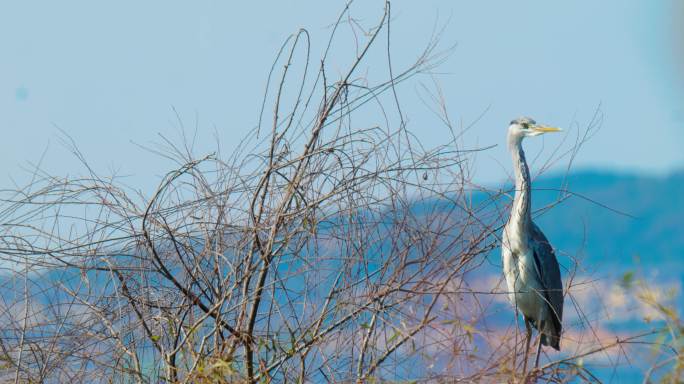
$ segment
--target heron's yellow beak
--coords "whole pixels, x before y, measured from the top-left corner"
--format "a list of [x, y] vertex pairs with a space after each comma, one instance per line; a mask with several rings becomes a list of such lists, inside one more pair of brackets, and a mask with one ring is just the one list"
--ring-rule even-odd
[[558, 132], [562, 131], [560, 128], [548, 126], [540, 125], [536, 125], [531, 128], [534, 130], [541, 133]]

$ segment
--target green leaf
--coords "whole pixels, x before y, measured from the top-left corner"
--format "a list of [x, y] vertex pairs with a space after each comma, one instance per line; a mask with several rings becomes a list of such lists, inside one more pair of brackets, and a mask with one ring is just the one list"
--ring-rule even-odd
[[620, 285], [623, 289], [630, 289], [634, 281], [634, 272], [630, 271], [624, 273], [621, 280]]
[[474, 342], [473, 341], [473, 334], [476, 333], [476, 330], [472, 325], [468, 324], [462, 324], [462, 329], [465, 331], [470, 343]]

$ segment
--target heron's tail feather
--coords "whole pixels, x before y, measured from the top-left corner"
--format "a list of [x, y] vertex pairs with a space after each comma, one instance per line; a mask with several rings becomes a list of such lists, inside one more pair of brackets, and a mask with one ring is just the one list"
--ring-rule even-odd
[[550, 346], [558, 351], [560, 351], [560, 344], [559, 346], [560, 337], [551, 335], [550, 336], [548, 335], [542, 334], [542, 339], [541, 341], [543, 346]]
[[546, 346], [550, 346], [560, 352], [560, 339], [561, 329], [552, 322], [543, 328], [541, 336], [541, 341], [542, 345]]

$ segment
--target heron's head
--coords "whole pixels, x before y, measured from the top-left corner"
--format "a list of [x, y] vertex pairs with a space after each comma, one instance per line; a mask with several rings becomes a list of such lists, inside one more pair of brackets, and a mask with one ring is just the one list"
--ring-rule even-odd
[[551, 132], [559, 132], [561, 129], [536, 123], [536, 121], [528, 117], [521, 117], [511, 121], [508, 129], [510, 137], [520, 140], [526, 137], [536, 136]]

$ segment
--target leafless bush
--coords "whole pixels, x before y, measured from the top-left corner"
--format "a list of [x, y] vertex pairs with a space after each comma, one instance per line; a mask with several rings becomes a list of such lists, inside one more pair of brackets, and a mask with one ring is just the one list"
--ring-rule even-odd
[[[494, 194], [487, 202], [472, 202], [468, 169], [471, 150], [461, 149], [440, 98], [434, 98], [444, 115], [446, 144], [426, 150], [407, 129], [395, 85], [415, 75], [429, 72], [443, 57], [434, 39], [411, 67], [396, 73], [390, 60], [390, 9], [388, 3], [377, 25], [361, 31], [355, 56], [341, 76], [328, 73], [328, 57], [340, 28], [361, 28], [346, 8], [333, 28], [327, 49], [318, 62], [310, 59], [308, 31], [299, 31], [284, 44], [270, 74], [261, 122], [232, 155], [196, 155], [186, 142], [165, 141], [158, 153], [178, 163], [149, 197], [94, 172], [73, 143], [67, 143], [87, 171], [82, 178], [59, 178], [36, 170], [33, 182], [24, 188], [4, 192], [2, 253], [8, 277], [1, 280], [0, 378], [20, 382], [223, 382], [227, 381], [340, 382], [397, 379], [448, 381], [513, 381], [521, 379], [522, 338], [514, 325], [502, 330], [485, 323], [503, 293], [500, 278], [482, 290], [472, 279], [497, 244], [497, 231], [506, 211]], [[587, 351], [551, 362], [533, 375], [555, 381], [593, 377], [573, 363]], [[387, 77], [378, 81], [360, 75], [368, 55], [382, 53], [387, 55]], [[362, 126], [355, 118], [359, 112], [383, 117], [384, 124]]]

